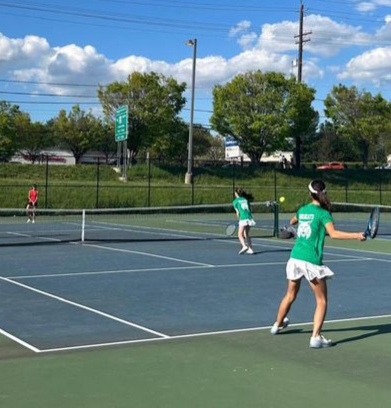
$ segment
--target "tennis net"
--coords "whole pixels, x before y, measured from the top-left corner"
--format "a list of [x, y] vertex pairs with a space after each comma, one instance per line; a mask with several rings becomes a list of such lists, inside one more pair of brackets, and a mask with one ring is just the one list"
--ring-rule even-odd
[[335, 222], [336, 228], [350, 232], [354, 232], [365, 231], [369, 218], [371, 212], [374, 207], [380, 207], [380, 221], [378, 235], [387, 236], [391, 236], [391, 206], [363, 204], [347, 203], [341, 203], [337, 202], [333, 204], [333, 217]]
[[[141, 208], [85, 210], [48, 210], [36, 209], [35, 214], [35, 222], [28, 222], [28, 216], [25, 209], [0, 209], [0, 246], [42, 244], [66, 242], [104, 242], [153, 241], [196, 240], [220, 238], [225, 237], [225, 230], [228, 224], [236, 221], [236, 217], [231, 204], [225, 205], [211, 205]], [[252, 237], [272, 237], [278, 230], [278, 206], [271, 202], [252, 203], [251, 207], [256, 225], [252, 230]]]

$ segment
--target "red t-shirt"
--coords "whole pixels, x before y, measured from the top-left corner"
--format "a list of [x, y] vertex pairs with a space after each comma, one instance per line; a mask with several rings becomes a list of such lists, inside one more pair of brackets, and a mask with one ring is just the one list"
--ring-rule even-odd
[[29, 192], [29, 200], [30, 202], [35, 203], [37, 201], [38, 195], [38, 191], [33, 189], [30, 189]]

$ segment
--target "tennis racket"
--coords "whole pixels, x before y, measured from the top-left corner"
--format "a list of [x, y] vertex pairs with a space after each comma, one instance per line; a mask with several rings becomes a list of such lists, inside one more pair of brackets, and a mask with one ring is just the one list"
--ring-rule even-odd
[[233, 236], [235, 233], [237, 229], [237, 224], [232, 223], [230, 224], [226, 227], [226, 235], [229, 236]]
[[369, 237], [373, 240], [375, 238], [378, 232], [380, 217], [380, 211], [379, 207], [374, 207], [370, 215], [367, 227], [364, 233], [365, 238]]

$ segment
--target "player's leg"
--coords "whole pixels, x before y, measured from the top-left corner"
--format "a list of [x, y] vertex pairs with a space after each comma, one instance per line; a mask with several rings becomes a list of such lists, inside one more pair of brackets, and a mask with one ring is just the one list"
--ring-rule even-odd
[[315, 279], [310, 282], [310, 286], [314, 294], [316, 302], [316, 307], [314, 317], [313, 336], [319, 336], [321, 331], [326, 314], [327, 310], [327, 285], [325, 279]]
[[319, 348], [328, 347], [332, 345], [331, 340], [328, 340], [321, 336], [321, 330], [323, 325], [327, 310], [327, 284], [325, 279], [315, 279], [310, 282], [310, 286], [314, 294], [316, 302], [316, 307], [314, 315], [313, 331], [312, 336], [310, 342], [310, 347]]
[[29, 202], [26, 207], [26, 213], [27, 217], [28, 217], [27, 222], [28, 224], [31, 220], [31, 210], [30, 212], [31, 207], [30, 202]]
[[245, 226], [239, 224], [238, 231], [238, 238], [242, 246], [241, 251], [240, 249], [239, 254], [241, 254], [247, 251], [248, 249], [245, 238]]
[[34, 204], [31, 208], [32, 212], [31, 210], [32, 223], [35, 223], [35, 213], [36, 205]]
[[244, 235], [247, 247], [249, 248], [247, 252], [247, 254], [253, 254], [254, 252], [252, 246], [250, 234], [250, 230], [251, 228], [248, 224], [244, 229]]
[[288, 285], [286, 293], [281, 302], [278, 310], [276, 323], [278, 328], [283, 325], [284, 320], [288, 314], [290, 310], [291, 306], [295, 300], [300, 289], [301, 279], [296, 280], [288, 280]]

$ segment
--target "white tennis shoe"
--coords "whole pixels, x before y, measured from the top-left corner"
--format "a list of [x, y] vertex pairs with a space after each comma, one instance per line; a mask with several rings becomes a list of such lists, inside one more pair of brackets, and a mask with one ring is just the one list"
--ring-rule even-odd
[[247, 254], [254, 254], [254, 252], [252, 248], [249, 248], [246, 253]]
[[289, 320], [286, 316], [283, 320], [282, 326], [278, 326], [276, 321], [270, 330], [270, 333], [274, 335], [276, 335], [278, 334], [289, 325]]
[[247, 247], [243, 247], [238, 253], [238, 254], [242, 254], [249, 250], [249, 248]]
[[311, 337], [309, 347], [314, 348], [326, 348], [332, 346], [332, 341], [328, 339], [321, 335], [317, 336], [313, 336]]

